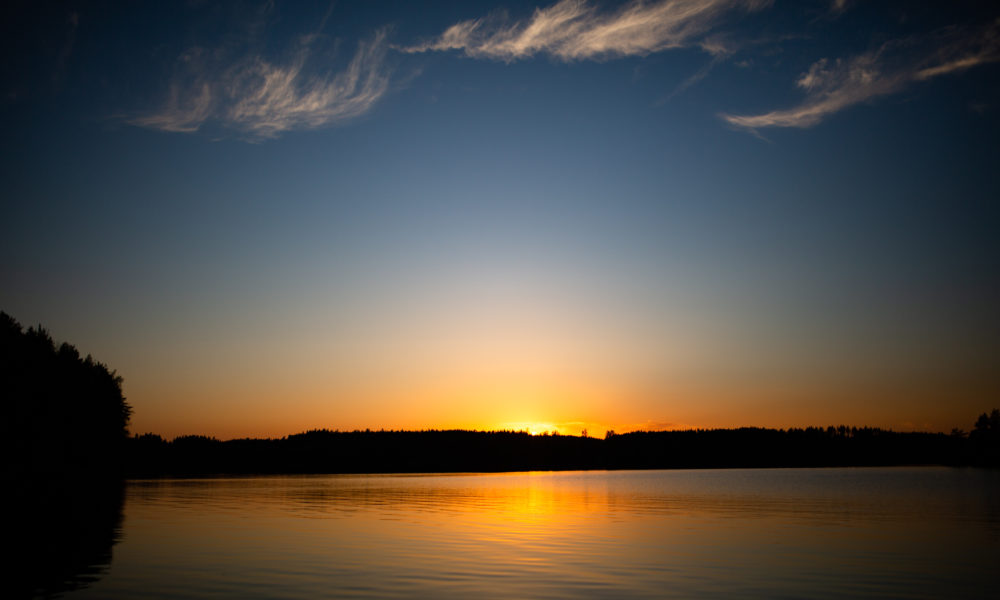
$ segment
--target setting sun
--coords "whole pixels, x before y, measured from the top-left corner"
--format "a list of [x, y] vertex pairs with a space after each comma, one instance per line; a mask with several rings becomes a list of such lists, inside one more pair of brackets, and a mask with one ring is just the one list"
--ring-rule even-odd
[[568, 433], [563, 431], [557, 426], [551, 423], [537, 422], [515, 422], [513, 423], [505, 423], [498, 429], [512, 431], [527, 431], [531, 436], [541, 435], [546, 433], [553, 434], [561, 434]]

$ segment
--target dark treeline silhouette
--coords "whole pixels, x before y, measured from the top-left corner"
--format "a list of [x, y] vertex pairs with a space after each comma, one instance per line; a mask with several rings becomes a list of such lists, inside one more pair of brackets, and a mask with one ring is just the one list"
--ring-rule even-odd
[[793, 429], [748, 428], [607, 434], [604, 439], [507, 431], [311, 431], [276, 439], [242, 439], [223, 441], [201, 436], [183, 436], [168, 442], [154, 434], [127, 436], [131, 409], [122, 395], [120, 376], [67, 343], [57, 345], [42, 327], [24, 329], [8, 314], [0, 312], [0, 386], [4, 395], [3, 441], [5, 473], [15, 492], [29, 499], [51, 491], [54, 495], [101, 481], [120, 482], [121, 476], [290, 473], [437, 472], [587, 469], [850, 466], [924, 464], [1000, 466], [1000, 410], [979, 416], [971, 433], [896, 432], [874, 428], [840, 427]]
[[168, 441], [152, 433], [130, 438], [128, 473], [133, 476], [293, 473], [444, 472], [600, 469], [880, 466], [926, 464], [996, 466], [1000, 412], [994, 410], [995, 426], [989, 415], [970, 435], [895, 431], [847, 426], [788, 430], [757, 428], [615, 433], [610, 432], [604, 439], [557, 435], [534, 435], [512, 431], [484, 432], [457, 430], [399, 431], [340, 431], [316, 430], [276, 439], [240, 439], [223, 441], [203, 436], [184, 436]]
[[[995, 466], [1000, 466], [1000, 409], [994, 409], [988, 414], [984, 413], [979, 416], [972, 431], [969, 435], [970, 453], [979, 464]], [[956, 433], [961, 435], [961, 431]]]
[[570, 436], [532, 436], [525, 432], [482, 432], [455, 430], [401, 431], [359, 431], [345, 432], [315, 430], [278, 439], [241, 439], [222, 441], [202, 436], [183, 436], [168, 442], [153, 434], [132, 437], [129, 473], [134, 476], [207, 474], [212, 473], [366, 473], [389, 472], [447, 472], [581, 469], [593, 468], [600, 463], [602, 440]]
[[24, 329], [8, 314], [0, 312], [0, 393], [3, 401], [0, 435], [8, 524], [5, 530], [5, 544], [12, 552], [7, 565], [9, 573], [5, 589], [11, 597], [48, 597], [88, 585], [107, 570], [122, 521], [124, 458], [129, 441], [127, 428], [131, 411], [122, 394], [120, 376], [89, 356], [84, 357], [70, 344], [57, 345], [42, 327]]
[[9, 480], [20, 482], [86, 476], [90, 478], [120, 476], [124, 446], [128, 439], [128, 426], [131, 410], [122, 394], [121, 377], [88, 355], [83, 359], [75, 347], [65, 342], [57, 346], [49, 334], [40, 326], [23, 330], [19, 323], [6, 313], [0, 312], [0, 389], [3, 395], [3, 423], [0, 435], [4, 449], [5, 474]]

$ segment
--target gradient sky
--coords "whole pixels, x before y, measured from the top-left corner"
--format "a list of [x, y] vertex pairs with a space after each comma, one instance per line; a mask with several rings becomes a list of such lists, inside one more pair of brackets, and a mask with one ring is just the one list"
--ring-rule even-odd
[[566, 432], [697, 427], [855, 425], [942, 431], [970, 427], [978, 414], [1000, 404], [1000, 5], [988, 2], [692, 0], [604, 3], [566, 0], [559, 2], [323, 2], [6, 3], [0, 11], [2, 199], [0, 234], [0, 309], [94, 355], [123, 375], [136, 433], [280, 436], [312, 428], [532, 428]]

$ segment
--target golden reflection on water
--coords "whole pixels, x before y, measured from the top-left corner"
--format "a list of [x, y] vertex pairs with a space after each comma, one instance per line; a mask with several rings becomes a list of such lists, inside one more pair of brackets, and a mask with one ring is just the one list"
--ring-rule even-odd
[[973, 591], [991, 578], [991, 558], [1000, 548], [996, 477], [942, 469], [819, 470], [529, 473], [448, 475], [345, 476], [135, 481], [128, 488], [123, 541], [117, 549], [110, 577], [91, 588], [100, 597], [127, 597], [140, 588], [152, 596], [378, 597], [405, 596], [462, 597], [643, 597], [725, 595], [837, 596], [905, 591], [907, 596], [941, 596], [942, 592]]

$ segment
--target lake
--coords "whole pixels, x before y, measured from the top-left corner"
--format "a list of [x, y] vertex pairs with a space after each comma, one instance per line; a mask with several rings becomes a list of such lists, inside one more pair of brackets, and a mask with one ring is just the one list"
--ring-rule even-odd
[[344, 597], [509, 598], [816, 597], [996, 598], [1000, 592], [1000, 472], [991, 469], [905, 468], [543, 472], [487, 474], [303, 476], [130, 481], [125, 489], [122, 517], [115, 522], [110, 556], [97, 562], [65, 598], [331, 598]]

